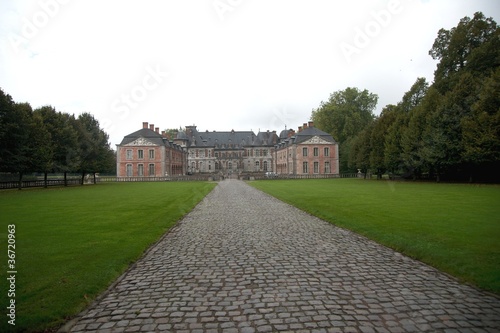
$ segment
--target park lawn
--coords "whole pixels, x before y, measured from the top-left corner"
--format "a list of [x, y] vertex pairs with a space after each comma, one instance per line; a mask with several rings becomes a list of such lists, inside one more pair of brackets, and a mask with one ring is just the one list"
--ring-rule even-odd
[[[209, 192], [214, 188], [215, 183], [197, 182], [150, 182], [146, 183], [107, 183], [77, 187], [0, 191], [0, 247], [3, 253], [0, 267], [2, 280], [6, 281], [7, 263], [7, 226], [15, 223], [16, 235], [16, 320], [15, 331], [40, 331], [57, 327], [82, 310], [117, 278], [172, 226], [187, 213]], [[8, 302], [6, 283], [2, 282], [0, 293], [3, 318], [0, 322], [0, 332], [12, 331], [13, 327], [7, 324], [6, 309]]]
[[456, 277], [463, 282], [469, 283], [500, 295], [500, 185], [445, 184], [414, 182], [402, 182], [353, 179], [319, 179], [317, 180], [271, 180], [250, 182], [251, 185], [303, 210], [343, 228], [349, 229], [403, 253], [433, 266]]

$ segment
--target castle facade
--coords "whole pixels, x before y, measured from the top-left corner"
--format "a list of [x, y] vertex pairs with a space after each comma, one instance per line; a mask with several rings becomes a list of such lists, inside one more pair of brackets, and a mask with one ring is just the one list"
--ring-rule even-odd
[[117, 145], [117, 177], [160, 177], [193, 174], [247, 174], [251, 173], [298, 174], [339, 174], [338, 144], [329, 134], [316, 128], [312, 122], [305, 123], [295, 131], [290, 129], [281, 131], [280, 136], [274, 131], [259, 132], [256, 134], [252, 131], [198, 131], [196, 126], [186, 126], [185, 130], [177, 133], [172, 139], [164, 131], [160, 133], [159, 128], [144, 121], [142, 129], [125, 136], [121, 143]]

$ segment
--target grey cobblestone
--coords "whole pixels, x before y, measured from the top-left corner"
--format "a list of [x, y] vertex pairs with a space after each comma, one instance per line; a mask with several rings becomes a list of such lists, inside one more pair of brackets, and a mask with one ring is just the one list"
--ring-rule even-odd
[[464, 285], [432, 268], [377, 244], [353, 233], [339, 228], [309, 215], [236, 180], [227, 180], [222, 182], [189, 214], [123, 276], [119, 282], [75, 321], [70, 332], [186, 332], [243, 333], [284, 331], [291, 332], [419, 332], [425, 331], [476, 332], [500, 332], [500, 302], [498, 298]]

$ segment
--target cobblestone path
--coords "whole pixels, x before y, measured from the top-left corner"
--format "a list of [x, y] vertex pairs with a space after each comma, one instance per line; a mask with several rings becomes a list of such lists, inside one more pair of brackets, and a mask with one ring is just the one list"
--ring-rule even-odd
[[227, 180], [222, 182], [189, 214], [180, 222], [103, 297], [80, 316], [72, 328], [71, 332], [218, 332], [222, 333], [241, 332], [491, 332], [500, 332], [500, 299], [461, 284], [438, 271], [348, 231], [337, 228], [267, 195], [237, 180]]

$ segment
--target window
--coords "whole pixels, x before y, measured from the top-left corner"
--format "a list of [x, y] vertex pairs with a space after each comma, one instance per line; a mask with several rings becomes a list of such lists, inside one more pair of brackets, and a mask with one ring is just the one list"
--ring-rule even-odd
[[330, 148], [326, 147], [324, 149], [324, 156], [327, 157], [329, 156], [329, 149]]
[[319, 173], [319, 162], [314, 162], [313, 166], [314, 170], [313, 170], [315, 174]]
[[126, 159], [128, 160], [132, 160], [133, 156], [133, 154], [132, 150], [128, 149], [130, 150], [126, 150]]
[[143, 175], [144, 177], [144, 165], [142, 164], [138, 164], [138, 176], [142, 177]]
[[324, 164], [325, 172], [323, 173], [327, 174], [331, 173], [330, 164], [330, 162], [325, 162]]
[[305, 147], [303, 149], [303, 155], [304, 157], [308, 156], [308, 149], [309, 148]]
[[259, 171], [260, 169], [260, 163], [261, 162], [257, 161], [255, 163], [255, 171]]
[[155, 157], [155, 153], [154, 149], [150, 149], [149, 152], [149, 159], [154, 159]]
[[138, 159], [144, 159], [144, 152], [141, 148], [139, 151], [138, 149]]
[[303, 162], [303, 173], [306, 174], [308, 173], [308, 162]]
[[265, 161], [263, 163], [263, 171], [267, 172], [268, 170], [268, 163], [269, 162]]
[[315, 147], [313, 149], [313, 154], [315, 157], [319, 156], [319, 148]]
[[133, 169], [132, 164], [127, 164], [126, 167], [126, 173], [127, 177], [132, 177], [133, 175]]
[[232, 162], [229, 162], [228, 165], [228, 169], [231, 170], [232, 170], [232, 166], [233, 168]]
[[[149, 164], [149, 176], [155, 176], [155, 165], [153, 164]], [[153, 151], [154, 153], [154, 150]]]

